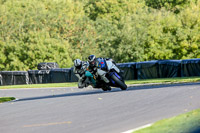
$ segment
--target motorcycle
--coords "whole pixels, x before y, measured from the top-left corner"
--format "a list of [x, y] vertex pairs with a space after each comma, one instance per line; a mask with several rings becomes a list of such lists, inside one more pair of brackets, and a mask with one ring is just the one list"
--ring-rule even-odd
[[120, 70], [115, 66], [117, 65], [114, 65], [111, 61], [107, 61], [107, 64], [104, 60], [100, 60], [102, 61], [99, 61], [98, 68], [103, 69], [104, 69], [105, 66], [107, 66], [109, 70], [106, 74], [106, 77], [109, 81], [109, 83], [107, 83], [100, 78], [101, 77], [96, 77], [93, 75], [88, 71], [85, 72], [85, 76], [89, 78], [90, 81], [92, 86], [94, 87], [92, 88], [100, 88], [104, 91], [110, 91], [111, 89], [111, 87], [118, 87], [122, 89], [120, 90], [125, 90], [127, 89], [127, 85], [125, 83], [122, 75]]

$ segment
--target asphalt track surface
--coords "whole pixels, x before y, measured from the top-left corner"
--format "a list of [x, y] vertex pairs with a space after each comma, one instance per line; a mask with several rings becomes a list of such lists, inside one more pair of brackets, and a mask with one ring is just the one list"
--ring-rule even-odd
[[183, 84], [164, 85], [136, 86], [130, 86], [127, 91], [122, 91], [118, 88], [114, 88], [109, 92], [103, 92], [102, 90], [89, 88], [79, 89], [75, 87], [67, 88], [56, 88], [34, 89], [20, 89], [0, 90], [0, 97], [14, 96], [19, 100], [15, 101], [0, 104], [0, 133], [120, 133], [135, 128], [167, 118], [199, 108], [200, 108], [200, 83], [187, 83]]

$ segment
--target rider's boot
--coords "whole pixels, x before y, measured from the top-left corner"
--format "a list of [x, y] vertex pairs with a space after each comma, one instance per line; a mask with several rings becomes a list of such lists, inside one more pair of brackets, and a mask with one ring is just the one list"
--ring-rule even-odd
[[111, 87], [110, 86], [106, 86], [107, 90], [110, 91], [111, 91]]
[[107, 85], [107, 86], [102, 87], [102, 90], [105, 91], [111, 91], [111, 87]]

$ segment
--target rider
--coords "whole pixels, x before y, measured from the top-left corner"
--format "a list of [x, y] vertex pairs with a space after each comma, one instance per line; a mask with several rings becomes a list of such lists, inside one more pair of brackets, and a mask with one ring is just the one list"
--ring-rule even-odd
[[106, 82], [107, 83], [109, 83], [109, 80], [105, 77], [106, 73], [106, 71], [98, 68], [98, 64], [99, 64], [98, 58], [95, 57], [95, 55], [90, 55], [88, 58], [89, 65], [89, 69], [93, 75], [94, 74], [96, 76], [100, 76], [102, 80]]
[[107, 72], [110, 71], [111, 68], [114, 68], [119, 74], [120, 72], [120, 70], [116, 67], [115, 63], [116, 64], [112, 59], [108, 58], [96, 58], [96, 56], [95, 55], [91, 55], [88, 57], [89, 67], [89, 68], [92, 72], [92, 74], [100, 76], [102, 80], [106, 82], [107, 83], [109, 83], [109, 81], [106, 76]]
[[81, 61], [80, 59], [76, 59], [75, 61], [74, 59], [74, 67], [73, 71], [74, 73], [78, 78], [78, 88], [83, 88], [88, 86], [89, 85], [89, 81], [85, 80], [87, 79], [85, 76], [85, 72], [87, 69], [89, 65], [89, 63], [85, 61]]

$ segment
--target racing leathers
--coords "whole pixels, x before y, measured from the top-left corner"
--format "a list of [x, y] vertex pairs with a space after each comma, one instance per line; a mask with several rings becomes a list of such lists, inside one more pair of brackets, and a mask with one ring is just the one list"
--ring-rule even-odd
[[88, 81], [86, 76], [85, 78], [85, 72], [89, 66], [89, 63], [85, 61], [82, 61], [82, 66], [80, 68], [76, 68], [75, 65], [73, 71], [76, 76], [77, 78], [78, 76], [78, 88], [83, 88], [88, 86], [89, 85], [89, 81]]
[[114, 68], [117, 72], [121, 72], [120, 71], [115, 64], [115, 63], [112, 59], [108, 58], [103, 58], [99, 57], [101, 58], [96, 58], [95, 61], [90, 63], [89, 70], [92, 71], [91, 73], [96, 76], [100, 76], [100, 77], [104, 82], [109, 83], [109, 81], [106, 76], [107, 72], [108, 72], [112, 69]]

